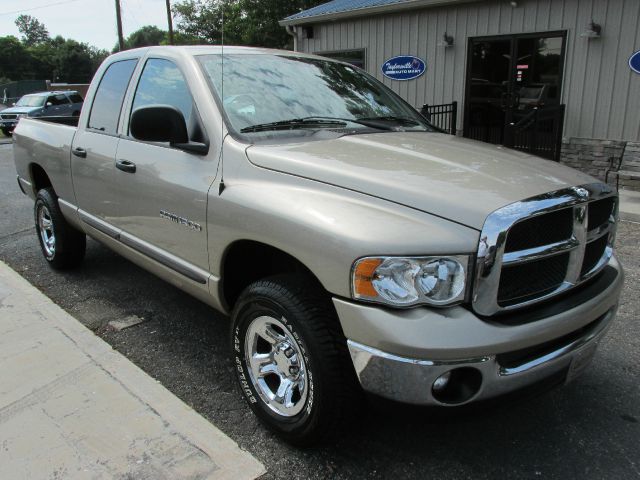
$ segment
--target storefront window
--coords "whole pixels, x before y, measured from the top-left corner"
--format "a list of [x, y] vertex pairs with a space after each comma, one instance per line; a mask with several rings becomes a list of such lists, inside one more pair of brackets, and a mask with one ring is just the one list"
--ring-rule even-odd
[[348, 63], [357, 67], [364, 69], [365, 67], [365, 49], [360, 49], [358, 50], [347, 50], [328, 52], [318, 52], [315, 54], [329, 58]]

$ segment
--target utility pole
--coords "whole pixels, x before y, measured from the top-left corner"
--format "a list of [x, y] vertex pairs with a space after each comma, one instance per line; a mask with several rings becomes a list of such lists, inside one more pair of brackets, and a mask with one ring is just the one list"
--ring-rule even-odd
[[125, 47], [123, 35], [122, 24], [120, 4], [120, 0], [115, 0], [116, 15], [117, 25], [118, 37], [119, 47], [119, 51], [124, 51]]
[[169, 45], [173, 45], [174, 43], [174, 37], [172, 19], [171, 11], [170, 0], [166, 0], [167, 19], [168, 23]]

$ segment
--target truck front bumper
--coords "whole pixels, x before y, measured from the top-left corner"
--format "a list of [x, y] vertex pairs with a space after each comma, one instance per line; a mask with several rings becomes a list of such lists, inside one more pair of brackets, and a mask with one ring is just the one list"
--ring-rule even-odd
[[516, 391], [549, 379], [571, 380], [586, 368], [615, 315], [623, 281], [623, 270], [614, 257], [610, 265], [590, 284], [535, 310], [498, 318], [480, 318], [462, 306], [439, 310], [423, 308], [395, 310], [360, 304], [339, 299], [333, 300], [346, 337], [356, 373], [365, 390], [383, 397], [407, 403], [423, 405], [460, 405], [490, 398]]

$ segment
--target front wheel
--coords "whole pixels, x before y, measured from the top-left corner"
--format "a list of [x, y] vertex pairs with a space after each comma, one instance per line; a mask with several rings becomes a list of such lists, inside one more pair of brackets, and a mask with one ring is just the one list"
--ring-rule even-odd
[[328, 296], [317, 283], [304, 277], [292, 275], [273, 277], [253, 283], [243, 292], [234, 309], [233, 316], [232, 344], [236, 373], [242, 391], [251, 408], [261, 421], [288, 442], [299, 445], [309, 445], [324, 441], [340, 432], [360, 407], [361, 394], [343, 335], [334, 309]]
[[2, 128], [1, 130], [3, 134], [7, 137], [11, 137], [12, 135], [12, 131], [14, 130], [6, 128]]
[[86, 243], [86, 237], [84, 233], [77, 230], [67, 223], [60, 209], [55, 192], [50, 188], [40, 189], [37, 195], [34, 209], [36, 228], [41, 249], [45, 258], [53, 268], [62, 269], [74, 267], [81, 263], [85, 255]]

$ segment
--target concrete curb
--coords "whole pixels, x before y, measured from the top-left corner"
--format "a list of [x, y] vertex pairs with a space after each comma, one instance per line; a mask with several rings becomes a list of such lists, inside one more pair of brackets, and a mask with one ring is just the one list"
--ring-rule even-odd
[[265, 467], [219, 430], [46, 297], [5, 264], [0, 261], [0, 436], [3, 440], [0, 452], [0, 478], [114, 478], [178, 479], [182, 478], [233, 479], [253, 479], [265, 473]]

